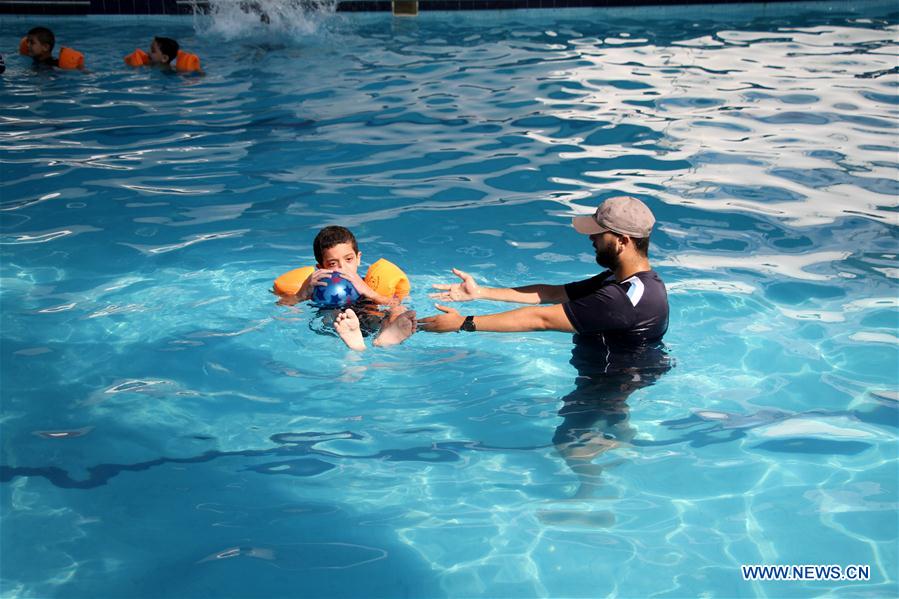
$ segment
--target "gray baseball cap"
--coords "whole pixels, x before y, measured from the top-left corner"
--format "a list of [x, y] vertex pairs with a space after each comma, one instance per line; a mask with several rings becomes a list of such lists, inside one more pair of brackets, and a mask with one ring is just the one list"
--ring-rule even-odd
[[593, 215], [578, 216], [573, 218], [572, 223], [575, 229], [581, 234], [590, 235], [598, 234], [608, 231], [629, 236], [635, 238], [645, 238], [649, 236], [655, 222], [655, 218], [649, 208], [639, 199], [629, 196], [616, 196], [605, 200], [596, 210]]

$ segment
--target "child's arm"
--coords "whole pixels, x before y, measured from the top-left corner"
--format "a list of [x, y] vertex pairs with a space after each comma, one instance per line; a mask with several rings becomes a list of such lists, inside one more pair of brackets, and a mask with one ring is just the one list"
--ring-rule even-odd
[[338, 272], [353, 285], [360, 295], [380, 305], [389, 305], [394, 303], [394, 298], [390, 296], [386, 296], [379, 293], [374, 290], [360, 277], [358, 273], [352, 273], [344, 272], [340, 270], [335, 270]]
[[326, 286], [327, 282], [321, 280], [330, 277], [334, 271], [325, 269], [320, 269], [315, 271], [305, 280], [296, 294], [298, 301], [306, 301], [310, 300], [315, 286]]

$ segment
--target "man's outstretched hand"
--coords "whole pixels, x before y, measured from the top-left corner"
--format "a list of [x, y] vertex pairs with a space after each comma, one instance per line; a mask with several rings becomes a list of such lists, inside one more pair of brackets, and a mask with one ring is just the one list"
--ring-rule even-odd
[[441, 333], [458, 331], [464, 320], [464, 317], [456, 309], [438, 304], [434, 304], [436, 308], [445, 313], [418, 320], [418, 324], [420, 329], [428, 332]]
[[453, 267], [452, 272], [461, 279], [461, 283], [445, 284], [434, 284], [433, 288], [441, 290], [440, 292], [430, 294], [430, 297], [438, 300], [450, 302], [457, 302], [474, 300], [480, 298], [481, 290], [471, 275]]

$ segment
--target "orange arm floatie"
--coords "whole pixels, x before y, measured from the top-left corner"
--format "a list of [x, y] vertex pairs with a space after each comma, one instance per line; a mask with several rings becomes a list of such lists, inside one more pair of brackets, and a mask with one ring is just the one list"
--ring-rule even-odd
[[19, 47], [19, 52], [21, 55], [30, 56], [29, 48], [28, 44], [27, 35], [20, 40]]
[[410, 291], [410, 283], [406, 274], [398, 267], [392, 263], [382, 258], [378, 260], [370, 266], [364, 280], [373, 290], [382, 295], [402, 299], [408, 295]]
[[[410, 289], [410, 283], [406, 274], [394, 264], [384, 259], [379, 259], [370, 266], [364, 278], [365, 283], [379, 294], [391, 297], [397, 296], [400, 300], [409, 295]], [[309, 276], [316, 271], [315, 267], [308, 266], [292, 270], [279, 276], [274, 282], [273, 288], [274, 292], [280, 295], [295, 295]]]
[[144, 51], [140, 49], [135, 49], [135, 51], [125, 57], [124, 60], [126, 64], [133, 67], [148, 66], [150, 63], [149, 55]]
[[273, 288], [274, 292], [280, 295], [296, 295], [302, 285], [306, 280], [316, 269], [311, 267], [304, 267], [292, 270], [279, 276], [274, 282]]
[[200, 71], [200, 60], [196, 55], [180, 50], [179, 50], [176, 61], [176, 70], [183, 72], [189, 72]]
[[70, 48], [63, 47], [60, 51], [58, 62], [58, 67], [62, 69], [84, 69], [84, 58], [83, 54]]

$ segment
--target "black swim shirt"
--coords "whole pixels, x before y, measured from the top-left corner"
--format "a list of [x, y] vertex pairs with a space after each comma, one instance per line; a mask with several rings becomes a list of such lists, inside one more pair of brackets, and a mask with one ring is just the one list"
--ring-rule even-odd
[[617, 282], [612, 271], [608, 270], [592, 278], [564, 285], [569, 300], [561, 305], [577, 333], [574, 337], [575, 348], [572, 361], [579, 371], [589, 363], [590, 371], [637, 367], [651, 367], [663, 355], [654, 351], [663, 347], [661, 342], [668, 326], [669, 308], [666, 287], [656, 272], [651, 270], [638, 273], [623, 281]]

